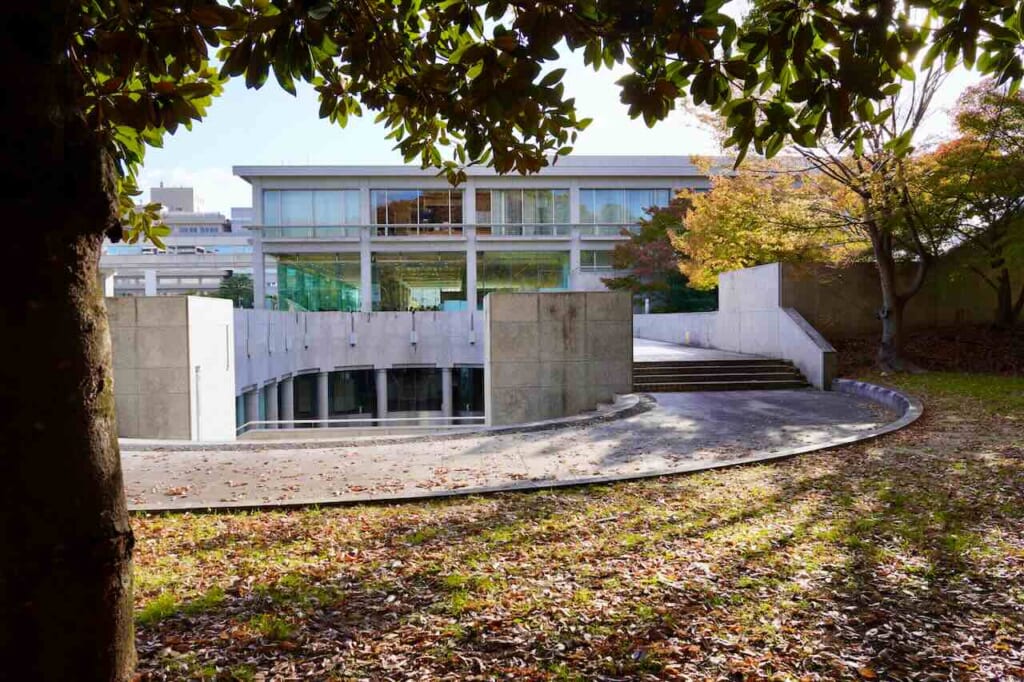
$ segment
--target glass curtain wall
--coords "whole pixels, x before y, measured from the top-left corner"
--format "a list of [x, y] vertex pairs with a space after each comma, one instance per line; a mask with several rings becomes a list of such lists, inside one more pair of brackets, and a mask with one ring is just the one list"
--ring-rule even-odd
[[568, 235], [568, 224], [570, 219], [569, 189], [509, 189], [505, 190], [477, 190], [476, 195], [476, 212], [479, 234], [489, 234], [515, 236], [546, 235]]
[[389, 413], [401, 413], [437, 411], [442, 410], [442, 373], [440, 369], [432, 368], [393, 368], [387, 371], [387, 408]]
[[303, 238], [338, 236], [358, 236], [351, 226], [357, 226], [360, 221], [359, 190], [263, 190], [263, 218], [265, 229], [264, 236]]
[[315, 311], [335, 311], [356, 312], [360, 310], [360, 267], [359, 254], [340, 253], [336, 254], [285, 254], [277, 256], [278, 290], [278, 308], [284, 310]]
[[568, 251], [534, 252], [519, 252], [491, 251], [478, 253], [477, 283], [478, 289], [478, 308], [482, 309], [484, 296], [488, 293], [503, 291], [507, 292], [528, 291], [559, 291], [569, 289], [570, 264]]
[[646, 217], [646, 209], [653, 207], [662, 207], [668, 205], [671, 193], [668, 189], [580, 189], [580, 219], [582, 223], [610, 225], [615, 227], [634, 224]]
[[463, 310], [467, 308], [466, 257], [465, 252], [390, 253], [380, 252], [373, 254], [372, 267], [373, 311], [448, 311]]
[[371, 207], [374, 224], [380, 226], [376, 232], [380, 235], [410, 235], [446, 233], [452, 232], [452, 226], [457, 225], [460, 233], [463, 220], [462, 201], [462, 192], [457, 190], [377, 189], [371, 191]]

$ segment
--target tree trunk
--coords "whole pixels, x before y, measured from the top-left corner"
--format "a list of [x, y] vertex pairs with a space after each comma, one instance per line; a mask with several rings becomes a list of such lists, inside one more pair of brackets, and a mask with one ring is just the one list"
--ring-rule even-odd
[[882, 305], [878, 314], [882, 324], [882, 334], [877, 357], [878, 366], [884, 371], [911, 371], [917, 368], [904, 356], [904, 311], [909, 295], [902, 295], [898, 290], [896, 265], [890, 249], [885, 247], [885, 238], [873, 240], [882, 298]]
[[0, 315], [0, 406], [5, 420], [0, 471], [0, 666], [26, 680], [128, 681], [134, 666], [131, 554], [133, 542], [124, 496], [115, 422], [110, 341], [97, 266], [104, 233], [116, 229], [115, 176], [110, 156], [77, 109], [77, 95], [64, 53], [76, 3], [38, 0], [12, 5], [0, 39], [0, 63], [18, 66], [18, 81], [7, 92], [0, 142], [8, 160], [0, 168], [0, 181], [8, 190], [5, 237], [7, 260], [3, 269]]
[[997, 303], [995, 313], [994, 326], [999, 329], [1012, 329], [1016, 323], [1017, 318], [1020, 311], [1019, 307], [1015, 304], [1010, 275], [1008, 268], [1003, 267], [998, 274], [996, 282]]

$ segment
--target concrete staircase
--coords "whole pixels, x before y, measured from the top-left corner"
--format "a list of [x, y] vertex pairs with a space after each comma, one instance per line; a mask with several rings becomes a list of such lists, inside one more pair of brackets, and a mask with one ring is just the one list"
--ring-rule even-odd
[[717, 360], [658, 361], [633, 362], [633, 392], [669, 392], [789, 389], [805, 388], [809, 385], [802, 373], [790, 361], [783, 360], [753, 359]]

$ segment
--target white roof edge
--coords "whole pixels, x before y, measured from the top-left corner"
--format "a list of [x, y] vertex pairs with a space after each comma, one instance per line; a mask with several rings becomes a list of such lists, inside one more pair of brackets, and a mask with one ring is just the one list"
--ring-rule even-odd
[[[539, 176], [585, 176], [602, 177], [612, 175], [641, 176], [691, 176], [696, 177], [705, 175], [691, 162], [694, 155], [668, 156], [617, 156], [613, 155], [582, 156], [563, 157], [555, 164], [540, 171]], [[231, 167], [233, 174], [244, 179], [255, 177], [358, 177], [362, 176], [379, 177], [430, 177], [438, 175], [437, 169], [423, 169], [415, 165], [379, 165], [361, 164], [357, 165], [240, 165]], [[492, 168], [481, 166], [472, 166], [466, 169], [469, 176], [497, 176]], [[713, 156], [713, 165], [718, 166], [732, 161], [727, 157]]]

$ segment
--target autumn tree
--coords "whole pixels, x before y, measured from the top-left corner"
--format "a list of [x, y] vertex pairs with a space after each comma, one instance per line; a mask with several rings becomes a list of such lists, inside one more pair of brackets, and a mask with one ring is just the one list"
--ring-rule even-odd
[[650, 301], [651, 312], [679, 312], [715, 310], [717, 299], [715, 294], [692, 289], [680, 268], [680, 257], [672, 243], [673, 236], [683, 230], [683, 220], [690, 206], [689, 199], [674, 198], [667, 207], [650, 208], [646, 218], [641, 220], [637, 230], [625, 234], [629, 240], [617, 244], [612, 252], [612, 266], [623, 274], [601, 279], [609, 289], [628, 291], [638, 298]]
[[[723, 11], [726, 1], [621, 3], [617, 0], [437, 0], [347, 3], [334, 0], [14, 0], [6, 4], [0, 46], [7, 87], [2, 103], [3, 186], [8, 189], [8, 262], [0, 322], [3, 328], [0, 406], [6, 418], [4, 456], [0, 461], [0, 538], [0, 655], [19, 666], [22, 680], [127, 680], [133, 666], [131, 603], [131, 534], [123, 491], [116, 435], [109, 335], [97, 274], [102, 239], [161, 238], [154, 211], [134, 212], [131, 191], [146, 148], [201, 119], [226, 78], [240, 78], [256, 89], [273, 77], [280, 87], [293, 92], [297, 82], [312, 83], [320, 97], [320, 116], [340, 124], [367, 110], [388, 128], [405, 160], [442, 168], [454, 182], [463, 179], [466, 165], [488, 163], [501, 172], [533, 172], [567, 152], [584, 125], [560, 81], [565, 71], [550, 66], [562, 44], [597, 68], [627, 61], [631, 72], [619, 82], [630, 113], [653, 124], [685, 97], [726, 114], [737, 149], [773, 154], [791, 140], [809, 142], [828, 129], [852, 145], [865, 134], [852, 126], [851, 113], [878, 99], [926, 48], [925, 61], [963, 59], [1007, 82], [1022, 77], [1020, 5], [975, 2], [964, 12], [960, 2], [770, 4], [763, 8], [765, 27], [741, 28]], [[209, 66], [215, 50], [221, 67]]]
[[945, 202], [954, 214], [951, 230], [959, 248], [958, 256], [994, 291], [996, 301], [994, 321], [998, 328], [1011, 328], [1016, 324], [1024, 307], [1024, 283], [1013, 283], [1011, 274], [1013, 267], [1024, 265], [1024, 94], [1009, 92], [987, 81], [967, 90], [960, 98], [954, 114], [961, 137], [940, 148], [925, 161], [929, 164], [928, 191], [932, 193], [934, 201]]
[[823, 210], [823, 206], [836, 207], [843, 201], [842, 193], [829, 179], [805, 172], [793, 158], [770, 161], [747, 162], [734, 173], [713, 173], [709, 192], [690, 192], [686, 195], [693, 208], [685, 218], [685, 229], [672, 236], [672, 245], [682, 256], [681, 269], [695, 287], [709, 289], [717, 286], [717, 277], [722, 272], [774, 262], [845, 262], [862, 254], [865, 245], [862, 239], [843, 230], [843, 225]]

